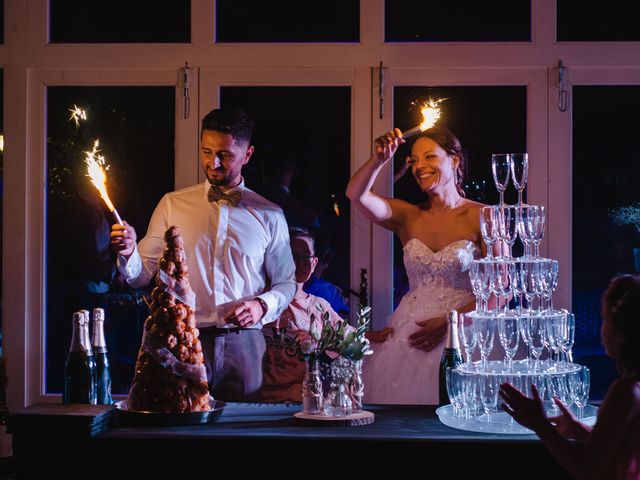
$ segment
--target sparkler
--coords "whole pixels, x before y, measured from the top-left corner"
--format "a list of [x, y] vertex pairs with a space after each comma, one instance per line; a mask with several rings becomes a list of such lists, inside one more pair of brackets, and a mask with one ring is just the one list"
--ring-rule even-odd
[[111, 213], [115, 216], [116, 220], [119, 224], [123, 224], [122, 220], [110, 199], [107, 192], [106, 183], [107, 178], [106, 171], [109, 167], [106, 163], [104, 156], [98, 154], [99, 150], [99, 140], [95, 140], [92, 151], [85, 151], [85, 162], [87, 166], [87, 175], [90, 179], [92, 183], [97, 190]]
[[447, 99], [442, 99], [434, 100], [430, 98], [429, 100], [424, 102], [421, 111], [423, 119], [420, 124], [402, 133], [402, 138], [406, 139], [417, 135], [434, 126], [440, 118], [441, 113], [439, 103]]
[[68, 109], [71, 114], [69, 118], [69, 122], [70, 121], [74, 120], [76, 127], [79, 127], [79, 121], [81, 120], [85, 120], [87, 119], [87, 115], [85, 110], [81, 108], [74, 104], [72, 108]]

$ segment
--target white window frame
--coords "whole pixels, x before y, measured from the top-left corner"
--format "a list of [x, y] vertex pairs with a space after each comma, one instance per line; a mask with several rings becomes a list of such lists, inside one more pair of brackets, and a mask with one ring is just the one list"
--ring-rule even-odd
[[[213, 69], [203, 68], [200, 72], [200, 96], [199, 113], [201, 117], [213, 108], [220, 106], [220, 89], [227, 86], [242, 87], [268, 87], [272, 86], [301, 87], [349, 87], [351, 92], [350, 107], [351, 120], [349, 157], [352, 159], [351, 168], [353, 172], [353, 159], [363, 158], [369, 154], [370, 121], [369, 117], [371, 112], [369, 91], [371, 78], [371, 68], [310, 68], [302, 69], [284, 68], [230, 69]], [[360, 269], [365, 268], [371, 273], [371, 264], [370, 237], [371, 229], [370, 222], [358, 211], [352, 213], [350, 232], [350, 284], [355, 291], [360, 283]], [[356, 316], [355, 308], [350, 308], [352, 317]], [[199, 181], [205, 181], [201, 171]], [[356, 307], [356, 302], [351, 302], [352, 306]], [[307, 113], [313, 116], [313, 111]], [[286, 136], [286, 131], [282, 134]]]
[[570, 93], [567, 112], [561, 112], [557, 107], [557, 97], [549, 96], [549, 149], [550, 153], [549, 170], [549, 202], [552, 207], [549, 211], [547, 220], [549, 227], [547, 234], [551, 256], [558, 259], [560, 267], [558, 287], [555, 295], [556, 303], [571, 310], [572, 302], [572, 248], [573, 188], [572, 135], [573, 131], [572, 120], [572, 88], [576, 86], [640, 86], [640, 66], [630, 67], [573, 67], [567, 70], [566, 87]]
[[[352, 89], [352, 171], [369, 157], [373, 137], [391, 128], [391, 96], [387, 94], [387, 117], [377, 118], [378, 99], [375, 68], [382, 62], [387, 69], [388, 86], [406, 84], [460, 85], [469, 84], [495, 85], [508, 84], [528, 85], [527, 140], [533, 160], [530, 200], [548, 204], [550, 211], [547, 255], [561, 260], [558, 306], [570, 305], [570, 195], [570, 114], [557, 112], [557, 63], [562, 58], [575, 83], [579, 72], [586, 80], [604, 77], [612, 84], [637, 81], [629, 69], [640, 69], [640, 42], [555, 43], [555, 0], [532, 0], [532, 23], [531, 42], [488, 43], [384, 43], [384, 0], [361, 0], [359, 44], [214, 44], [214, 0], [192, 0], [192, 41], [187, 44], [47, 44], [48, 0], [5, 0], [5, 44], [0, 47], [0, 65], [4, 73], [4, 130], [5, 142], [3, 248], [3, 347], [8, 360], [8, 403], [13, 410], [43, 399], [43, 276], [44, 164], [44, 84], [66, 85], [89, 84], [98, 85], [163, 84], [180, 86], [180, 69], [187, 61], [194, 69], [196, 82], [198, 70], [214, 75], [211, 86], [191, 89], [192, 107], [199, 107], [185, 123], [180, 119], [180, 87], [177, 93], [176, 188], [195, 182], [198, 174], [197, 152], [200, 115], [217, 104], [216, 85], [270, 82], [274, 85], [350, 85]], [[357, 245], [351, 260], [351, 288], [358, 289], [360, 267], [367, 267], [376, 328], [385, 324], [391, 309], [391, 235], [375, 228], [352, 208], [351, 245]], [[540, 84], [540, 71], [547, 71], [547, 103], [541, 106], [544, 88]], [[391, 180], [389, 173], [381, 179], [382, 191], [390, 192]], [[407, 12], [424, 15], [426, 21], [432, 21], [426, 12]]]
[[[527, 101], [526, 140], [530, 161], [530, 174], [527, 187], [528, 203], [547, 205], [546, 179], [547, 175], [547, 145], [546, 110], [548, 94], [547, 68], [534, 68], [474, 68], [472, 74], [468, 68], [414, 68], [389, 70], [385, 84], [385, 98], [392, 99], [394, 88], [402, 86], [522, 86], [526, 88]], [[391, 261], [373, 263], [372, 297], [375, 301], [373, 323], [376, 330], [388, 326], [388, 318], [393, 308], [393, 266]], [[381, 259], [389, 255], [393, 250], [393, 234], [379, 226], [373, 226], [372, 249], [374, 258]], [[374, 115], [374, 132], [378, 135], [393, 128], [394, 104], [386, 101], [387, 105], [382, 120], [378, 115]], [[386, 166], [382, 171], [379, 179], [374, 186], [377, 193], [389, 197], [393, 196], [393, 176], [391, 167]], [[543, 243], [541, 253], [547, 251]], [[397, 108], [407, 108], [403, 105]]]

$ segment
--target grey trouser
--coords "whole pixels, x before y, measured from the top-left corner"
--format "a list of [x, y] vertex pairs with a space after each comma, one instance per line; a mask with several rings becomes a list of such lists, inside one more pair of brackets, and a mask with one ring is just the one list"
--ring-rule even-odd
[[258, 401], [262, 380], [262, 364], [265, 351], [265, 341], [261, 329], [244, 329], [230, 333], [226, 333], [217, 328], [202, 328], [200, 332], [200, 336], [209, 385], [209, 390], [214, 399], [230, 402], [251, 402]]

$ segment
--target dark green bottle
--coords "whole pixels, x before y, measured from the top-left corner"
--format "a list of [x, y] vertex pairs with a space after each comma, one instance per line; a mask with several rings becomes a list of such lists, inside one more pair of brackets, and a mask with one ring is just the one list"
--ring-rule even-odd
[[97, 399], [96, 394], [95, 371], [96, 367], [88, 336], [88, 312], [78, 311], [73, 314], [73, 326], [71, 343], [64, 368], [64, 380], [63, 403], [68, 404], [73, 403], [96, 404]]
[[96, 363], [97, 397], [97, 404], [104, 404], [109, 405], [113, 403], [111, 391], [111, 380], [106, 341], [104, 333], [104, 326], [105, 316], [104, 309], [100, 308], [93, 308], [93, 315], [92, 347]]
[[452, 309], [447, 316], [447, 336], [445, 346], [440, 363], [439, 378], [439, 405], [445, 405], [450, 403], [447, 391], [446, 376], [447, 367], [455, 368], [463, 363], [462, 355], [459, 345], [457, 325], [458, 323], [458, 312]]

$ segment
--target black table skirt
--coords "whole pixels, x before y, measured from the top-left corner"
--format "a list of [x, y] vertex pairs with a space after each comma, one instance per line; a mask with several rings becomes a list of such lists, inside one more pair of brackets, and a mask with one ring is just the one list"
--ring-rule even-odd
[[[19, 478], [44, 478], [33, 471], [44, 466], [53, 474], [59, 472], [67, 474], [67, 478], [140, 478], [159, 475], [163, 478], [217, 478], [216, 473], [230, 469], [243, 478], [247, 472], [262, 472], [263, 476], [306, 476], [316, 471], [333, 477], [335, 467], [337, 476], [355, 477], [376, 474], [376, 478], [390, 469], [393, 476], [420, 473], [420, 478], [527, 478], [544, 479], [569, 478], [534, 435], [512, 435], [475, 433], [450, 428], [440, 423], [432, 406], [365, 406], [376, 415], [375, 424], [350, 427], [298, 425], [292, 415], [301, 409], [298, 405], [229, 404], [217, 422], [205, 425], [174, 427], [140, 427], [123, 425], [117, 419], [112, 427], [96, 436], [59, 435], [54, 432], [13, 431], [15, 464]], [[68, 466], [74, 462], [85, 466], [77, 469], [78, 476], [69, 476]], [[434, 476], [434, 471], [448, 470], [449, 474]]]

